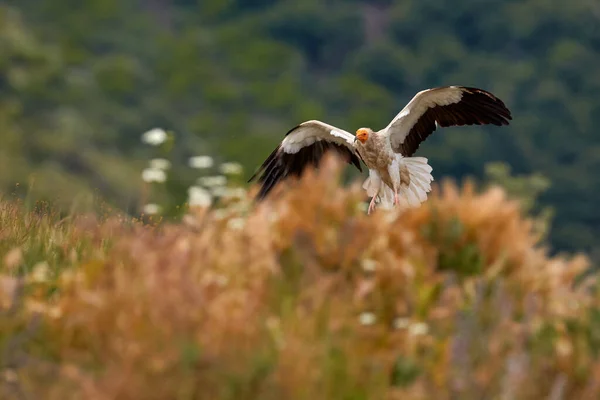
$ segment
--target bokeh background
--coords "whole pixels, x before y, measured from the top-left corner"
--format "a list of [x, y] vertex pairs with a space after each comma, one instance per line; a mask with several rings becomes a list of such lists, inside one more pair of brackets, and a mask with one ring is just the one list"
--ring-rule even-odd
[[[531, 202], [531, 207], [551, 218], [550, 243], [555, 251], [583, 250], [598, 260], [600, 227], [600, 136], [596, 128], [600, 123], [600, 3], [594, 0], [569, 1], [539, 0], [516, 1], [360, 0], [11, 0], [0, 3], [0, 191], [34, 200], [47, 200], [61, 208], [86, 207], [90, 198], [97, 198], [137, 215], [150, 200], [160, 205], [165, 215], [177, 215], [200, 171], [189, 166], [189, 157], [208, 155], [216, 162], [239, 162], [245, 169], [238, 183], [244, 182], [289, 128], [306, 119], [322, 119], [351, 131], [360, 126], [383, 127], [419, 90], [440, 85], [458, 84], [486, 88], [502, 98], [514, 113], [512, 125], [502, 128], [447, 128], [432, 135], [417, 153], [429, 158], [437, 178], [471, 176], [482, 182], [498, 179]], [[146, 185], [141, 172], [157, 156], [172, 163], [166, 180], [159, 185]], [[156, 128], [167, 131], [170, 139], [160, 147], [141, 142], [142, 134]]]

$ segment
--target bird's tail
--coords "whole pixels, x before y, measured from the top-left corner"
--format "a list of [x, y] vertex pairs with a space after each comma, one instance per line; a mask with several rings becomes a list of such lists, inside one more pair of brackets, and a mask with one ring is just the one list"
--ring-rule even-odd
[[[400, 167], [401, 171], [401, 176], [408, 172], [409, 185], [402, 184], [399, 190], [400, 203], [405, 207], [419, 207], [423, 202], [427, 200], [427, 193], [431, 191], [431, 184], [433, 177], [431, 174], [432, 168], [428, 163], [427, 159], [423, 157], [404, 157], [398, 155], [397, 163]], [[385, 184], [381, 184], [381, 189], [379, 192], [379, 207], [389, 209], [393, 207], [394, 199], [394, 190]], [[401, 180], [406, 181], [406, 176]]]
[[[403, 157], [397, 154], [397, 164], [400, 169], [408, 172], [409, 185], [403, 184], [399, 191], [400, 202], [406, 207], [418, 207], [422, 203], [427, 200], [427, 193], [431, 191], [431, 184], [433, 177], [431, 174], [432, 168], [428, 163], [427, 159], [423, 157]], [[394, 190], [382, 182], [377, 172], [370, 170], [369, 178], [364, 182], [363, 187], [369, 196], [378, 195], [378, 206], [385, 209], [389, 209], [393, 208], [394, 202]]]
[[[417, 207], [427, 200], [427, 193], [431, 191], [431, 182], [433, 181], [432, 168], [428, 163], [427, 158], [421, 157], [402, 157], [399, 161], [400, 165], [405, 167], [408, 172], [409, 180], [409, 184], [407, 185], [403, 184], [399, 191], [400, 199], [403, 203], [405, 200], [407, 204], [412, 207]], [[393, 202], [393, 192], [390, 188], [392, 199]]]

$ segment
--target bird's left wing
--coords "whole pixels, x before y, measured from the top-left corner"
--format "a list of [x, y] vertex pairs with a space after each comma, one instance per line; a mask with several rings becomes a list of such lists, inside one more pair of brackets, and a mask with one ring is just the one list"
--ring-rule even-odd
[[411, 156], [419, 146], [438, 126], [442, 127], [472, 125], [508, 125], [512, 117], [510, 111], [501, 100], [491, 93], [482, 89], [459, 86], [447, 86], [420, 91], [389, 124], [383, 131], [389, 138], [392, 149], [406, 157]]
[[360, 157], [352, 144], [356, 138], [351, 133], [317, 120], [313, 120], [304, 122], [290, 130], [282, 141], [273, 151], [263, 163], [255, 174], [250, 178], [248, 183], [258, 177], [258, 182], [262, 184], [257, 197], [261, 199], [265, 197], [277, 183], [286, 179], [291, 176], [299, 177], [307, 166], [317, 167], [326, 152], [332, 151], [340, 155], [349, 163], [354, 164], [361, 172]]

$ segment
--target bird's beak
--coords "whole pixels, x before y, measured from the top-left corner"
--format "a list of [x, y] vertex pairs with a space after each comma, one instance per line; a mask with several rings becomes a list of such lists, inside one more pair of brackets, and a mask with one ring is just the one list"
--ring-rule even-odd
[[354, 140], [354, 144], [358, 139], [358, 138], [359, 137], [355, 136]]

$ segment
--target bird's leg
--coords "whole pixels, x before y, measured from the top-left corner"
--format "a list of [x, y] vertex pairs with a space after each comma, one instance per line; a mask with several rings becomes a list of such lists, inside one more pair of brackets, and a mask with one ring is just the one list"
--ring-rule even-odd
[[399, 190], [403, 182], [404, 174], [402, 173], [406, 170], [396, 157], [388, 169], [391, 181], [390, 189], [394, 192], [394, 196], [393, 205], [395, 206], [399, 205]]
[[376, 200], [379, 195], [380, 189], [378, 189], [376, 193], [373, 196], [369, 204], [368, 210], [368, 214], [371, 214], [374, 210], [376, 207]]
[[370, 214], [375, 208], [375, 203], [377, 195], [377, 194], [374, 196], [373, 196], [369, 204], [368, 211], [367, 213]]
[[391, 187], [394, 193], [394, 197], [393, 204], [395, 206], [399, 205], [400, 200], [399, 199], [399, 191], [400, 187], [399, 185], [395, 185]]

